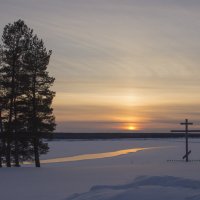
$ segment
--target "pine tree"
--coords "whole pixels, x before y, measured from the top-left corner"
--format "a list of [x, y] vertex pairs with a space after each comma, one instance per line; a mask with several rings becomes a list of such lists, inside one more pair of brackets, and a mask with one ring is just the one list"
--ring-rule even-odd
[[3, 86], [6, 87], [7, 92], [8, 104], [9, 109], [8, 113], [7, 130], [6, 128], [7, 136], [7, 140], [6, 157], [7, 167], [11, 167], [11, 136], [15, 133], [15, 141], [14, 148], [15, 156], [14, 154], [15, 162], [15, 166], [19, 166], [18, 149], [18, 136], [19, 128], [17, 125], [17, 103], [16, 105], [17, 100], [20, 95], [19, 86], [20, 88], [20, 73], [22, 69], [22, 59], [24, 54], [27, 50], [28, 44], [28, 40], [32, 34], [32, 30], [29, 29], [21, 19], [11, 24], [6, 25], [4, 29], [2, 38], [3, 44], [3, 55], [4, 53], [3, 60], [4, 64], [1, 69], [2, 76], [4, 80]]
[[[5, 26], [2, 38], [3, 43], [2, 54], [3, 52], [2, 63], [0, 66], [0, 78], [2, 98], [4, 103], [2, 107], [2, 111], [4, 128], [4, 132], [6, 133], [5, 150], [6, 167], [11, 167], [11, 162], [15, 162], [15, 166], [19, 166], [20, 161], [35, 159], [36, 167], [40, 167], [39, 155], [48, 152], [48, 145], [42, 141], [43, 134], [52, 132], [55, 127], [55, 120], [53, 114], [53, 110], [51, 106], [53, 98], [55, 94], [50, 88], [54, 82], [54, 78], [50, 77], [47, 71], [47, 67], [51, 55], [51, 51], [47, 51], [42, 40], [38, 39], [37, 35], [33, 35], [33, 30], [27, 27], [23, 20], [19, 20], [11, 24]], [[20, 138], [20, 134], [26, 134], [27, 139]]]
[[[51, 55], [51, 51], [47, 51], [42, 40], [38, 39], [37, 35], [35, 35], [31, 42], [29, 51], [24, 58], [25, 70], [29, 78], [29, 82], [27, 92], [27, 99], [29, 103], [29, 108], [28, 129], [32, 134], [34, 138], [33, 143], [35, 159], [36, 167], [40, 167], [39, 152], [44, 150], [45, 145], [38, 138], [43, 134], [48, 133], [53, 131], [55, 127], [55, 119], [53, 115], [53, 110], [51, 106], [54, 95], [55, 97], [55, 92], [51, 91], [50, 88], [54, 82], [54, 78], [49, 76], [47, 69], [47, 65], [49, 64], [49, 60]], [[37, 149], [43, 146], [43, 149]]]

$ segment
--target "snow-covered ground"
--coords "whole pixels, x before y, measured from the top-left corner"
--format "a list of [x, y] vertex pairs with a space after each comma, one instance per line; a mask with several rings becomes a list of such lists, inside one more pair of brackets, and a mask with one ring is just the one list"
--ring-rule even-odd
[[[20, 168], [4, 168], [0, 169], [0, 200], [10, 200], [14, 199], [25, 200], [162, 200], [181, 200], [185, 199], [190, 200], [200, 200], [200, 161], [186, 163], [179, 161], [168, 161], [171, 160], [180, 160], [184, 154], [184, 139], [125, 139], [123, 140], [82, 140], [76, 141], [70, 140], [54, 141], [50, 141], [50, 153], [41, 158], [48, 164], [43, 164], [41, 168], [35, 168], [31, 165], [26, 165]], [[190, 159], [196, 160], [200, 160], [200, 139], [190, 139], [189, 145], [192, 152]]]

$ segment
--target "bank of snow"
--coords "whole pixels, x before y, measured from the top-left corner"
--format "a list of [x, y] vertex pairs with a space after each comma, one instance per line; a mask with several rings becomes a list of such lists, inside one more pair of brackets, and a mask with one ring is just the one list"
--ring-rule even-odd
[[74, 194], [66, 200], [158, 200], [185, 200], [183, 199], [192, 200], [200, 200], [200, 181], [198, 181], [170, 176], [143, 176], [137, 178], [132, 182], [128, 184], [118, 185], [109, 185], [93, 186], [90, 191], [82, 194]]

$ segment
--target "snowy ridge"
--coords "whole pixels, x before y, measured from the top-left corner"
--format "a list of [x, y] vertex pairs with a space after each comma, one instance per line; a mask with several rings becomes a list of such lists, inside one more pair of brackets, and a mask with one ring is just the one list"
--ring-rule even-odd
[[170, 198], [170, 200], [200, 200], [200, 181], [197, 180], [187, 179], [171, 176], [139, 176], [132, 182], [128, 184], [118, 185], [101, 185], [93, 186], [90, 191], [82, 194], [74, 194], [65, 200], [150, 200], [159, 199], [166, 200]]
[[109, 186], [93, 186], [91, 189], [91, 191], [95, 190], [106, 189], [119, 190], [124, 189], [128, 189], [133, 187], [142, 186], [146, 186], [150, 185], [168, 187], [179, 187], [196, 189], [200, 189], [200, 181], [195, 180], [185, 179], [177, 177], [169, 176], [139, 176], [131, 183], [123, 185]]

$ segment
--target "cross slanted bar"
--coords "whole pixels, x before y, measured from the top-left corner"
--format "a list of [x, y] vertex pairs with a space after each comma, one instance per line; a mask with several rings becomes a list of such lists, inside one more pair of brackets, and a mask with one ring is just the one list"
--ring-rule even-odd
[[187, 163], [189, 160], [189, 154], [191, 154], [191, 150], [189, 150], [188, 145], [188, 141], [189, 133], [192, 132], [200, 132], [200, 130], [189, 130], [189, 125], [193, 125], [193, 123], [189, 122], [188, 119], [185, 119], [185, 122], [179, 124], [181, 125], [185, 125], [185, 130], [173, 130], [170, 132], [174, 132], [178, 133], [183, 132], [185, 133], [185, 138], [186, 146], [185, 144], [186, 151], [184, 157], [183, 155], [183, 159], [185, 159]]

